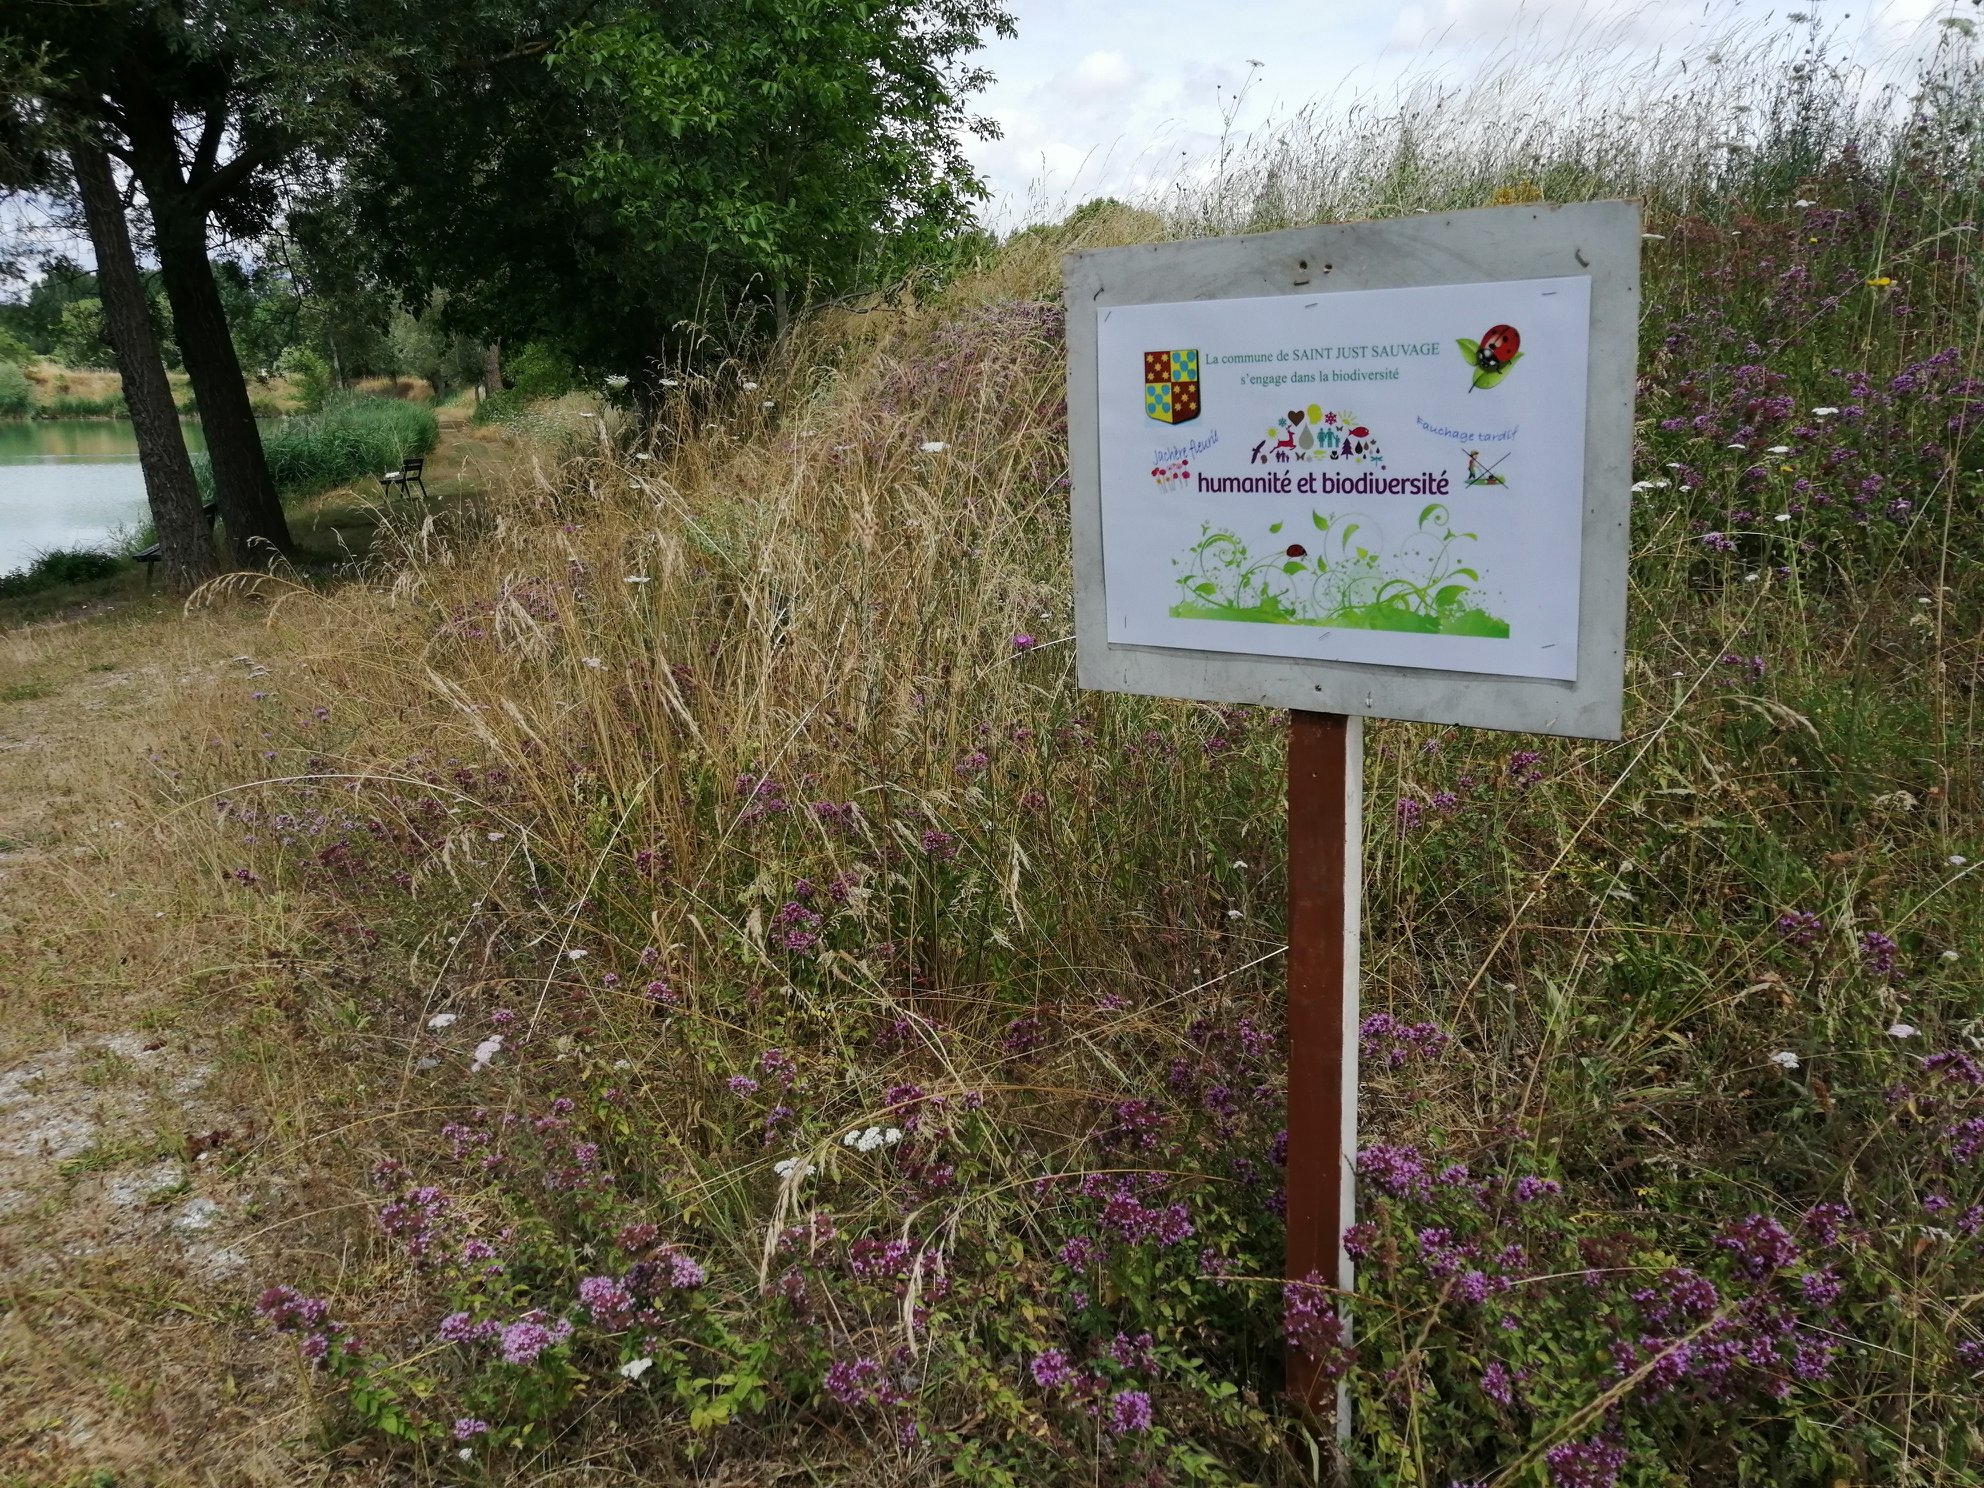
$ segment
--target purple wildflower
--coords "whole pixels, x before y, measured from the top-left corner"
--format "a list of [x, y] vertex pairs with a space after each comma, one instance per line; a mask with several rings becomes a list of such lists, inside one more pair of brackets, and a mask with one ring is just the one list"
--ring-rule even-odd
[[1139, 1434], [1151, 1428], [1153, 1416], [1150, 1396], [1144, 1391], [1126, 1390], [1117, 1393], [1112, 1399], [1108, 1430], [1114, 1435]]
[[588, 1310], [596, 1324], [611, 1331], [619, 1331], [630, 1324], [635, 1303], [633, 1298], [618, 1281], [606, 1276], [594, 1276], [581, 1280], [578, 1289], [579, 1300]]
[[851, 1361], [839, 1361], [829, 1367], [823, 1383], [826, 1393], [843, 1406], [851, 1408], [876, 1401], [883, 1371], [873, 1359], [858, 1358]]
[[1859, 947], [1868, 969], [1876, 975], [1887, 976], [1894, 970], [1898, 945], [1892, 938], [1878, 931], [1868, 931], [1859, 938]]
[[1617, 1440], [1601, 1436], [1582, 1441], [1562, 1443], [1546, 1452], [1545, 1458], [1553, 1488], [1612, 1488], [1627, 1459], [1627, 1451]]
[[1067, 1388], [1075, 1379], [1077, 1373], [1070, 1365], [1063, 1351], [1057, 1348], [1047, 1348], [1034, 1358], [1030, 1367], [1033, 1380], [1042, 1389], [1057, 1391]]
[[544, 1351], [564, 1341], [572, 1332], [571, 1324], [563, 1319], [548, 1327], [532, 1315], [502, 1329], [501, 1339], [504, 1362], [526, 1366], [535, 1364]]
[[1760, 1214], [1751, 1214], [1727, 1227], [1715, 1244], [1733, 1255], [1740, 1270], [1753, 1279], [1760, 1279], [1792, 1264], [1798, 1259], [1799, 1249], [1789, 1233], [1772, 1218]]

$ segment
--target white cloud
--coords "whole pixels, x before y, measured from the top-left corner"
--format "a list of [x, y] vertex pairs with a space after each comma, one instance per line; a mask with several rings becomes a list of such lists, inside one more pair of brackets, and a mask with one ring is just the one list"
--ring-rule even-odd
[[1069, 96], [1081, 101], [1110, 100], [1138, 86], [1145, 77], [1119, 49], [1092, 51], [1082, 58], [1070, 72], [1064, 75], [1061, 85]]

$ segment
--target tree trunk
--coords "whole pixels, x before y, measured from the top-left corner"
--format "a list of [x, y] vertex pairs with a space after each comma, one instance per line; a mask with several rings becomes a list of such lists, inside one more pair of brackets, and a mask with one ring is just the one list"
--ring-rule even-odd
[[485, 396], [494, 396], [502, 391], [502, 379], [500, 345], [498, 341], [492, 340], [483, 347], [483, 391]]
[[243, 376], [206, 252], [204, 216], [175, 192], [155, 192], [147, 181], [161, 271], [173, 311], [176, 337], [197, 398], [214, 477], [216, 496], [234, 558], [244, 566], [263, 567], [274, 554], [288, 551], [291, 538], [268, 471]]
[[148, 312], [148, 305], [108, 155], [95, 145], [76, 145], [69, 152], [96, 257], [98, 284], [108, 334], [116, 353], [125, 398], [133, 425], [148, 501], [159, 544], [159, 573], [166, 588], [184, 594], [219, 573], [211, 535]]

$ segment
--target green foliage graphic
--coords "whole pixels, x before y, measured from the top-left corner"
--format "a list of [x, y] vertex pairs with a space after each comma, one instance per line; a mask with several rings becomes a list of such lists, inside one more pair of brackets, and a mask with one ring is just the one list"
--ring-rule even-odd
[[[1205, 524], [1176, 582], [1184, 594], [1169, 610], [1173, 617], [1501, 638], [1510, 636], [1509, 623], [1485, 611], [1471, 597], [1480, 572], [1459, 562], [1452, 550], [1456, 543], [1476, 541], [1476, 534], [1453, 532], [1447, 507], [1436, 502], [1421, 510], [1413, 532], [1389, 558], [1362, 516], [1311, 514], [1319, 550], [1295, 542], [1267, 556], [1254, 556], [1240, 536]], [[1269, 531], [1280, 534], [1284, 524], [1276, 522]]]

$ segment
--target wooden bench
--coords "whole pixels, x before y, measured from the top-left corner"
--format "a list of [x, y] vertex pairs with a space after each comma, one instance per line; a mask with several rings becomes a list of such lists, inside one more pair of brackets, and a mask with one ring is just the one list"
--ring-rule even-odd
[[[146, 587], [150, 587], [155, 573], [156, 565], [162, 560], [161, 544], [155, 543], [145, 549], [132, 555], [133, 560], [146, 565]], [[210, 533], [217, 516], [217, 502], [209, 501], [203, 504], [202, 511], [207, 520]]]
[[404, 460], [400, 468], [382, 474], [379, 478], [383, 493], [396, 487], [405, 493], [410, 483], [420, 488], [423, 498], [428, 496], [422, 477], [425, 457], [411, 457]]

